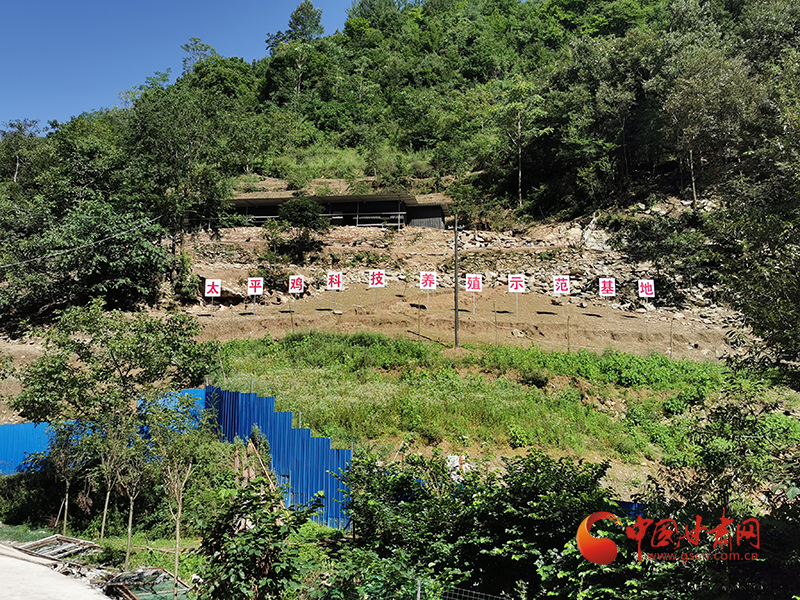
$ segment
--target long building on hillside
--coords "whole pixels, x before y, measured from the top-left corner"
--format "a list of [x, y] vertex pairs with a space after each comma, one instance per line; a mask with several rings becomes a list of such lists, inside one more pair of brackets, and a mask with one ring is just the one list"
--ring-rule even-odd
[[[407, 193], [385, 193], [387, 194], [358, 195], [312, 196], [315, 200], [323, 206], [325, 216], [329, 217], [334, 225], [401, 227], [405, 226], [424, 227], [444, 229], [444, 217], [450, 213], [446, 202], [419, 202], [416, 197]], [[239, 213], [250, 217], [256, 222], [262, 222], [277, 217], [280, 205], [293, 198], [292, 196], [274, 197], [266, 194], [248, 193], [237, 196], [231, 202]]]

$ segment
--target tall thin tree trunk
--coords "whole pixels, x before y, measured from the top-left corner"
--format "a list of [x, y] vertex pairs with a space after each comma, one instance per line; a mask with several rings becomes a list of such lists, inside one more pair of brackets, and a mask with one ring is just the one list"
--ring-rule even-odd
[[64, 517], [62, 527], [62, 536], [66, 536], [67, 528], [68, 513], [69, 495], [70, 482], [67, 480], [66, 487], [64, 507]]
[[693, 200], [693, 204], [692, 206], [693, 210], [697, 210], [697, 197], [695, 181], [695, 176], [693, 162], [693, 151], [690, 147], [689, 153], [690, 161], [690, 169], [692, 184]]
[[518, 113], [517, 132], [518, 168], [518, 203], [520, 210], [523, 204], [522, 201], [522, 136], [521, 113]]
[[101, 524], [100, 541], [103, 541], [107, 516], [108, 508], [111, 492], [111, 488], [109, 485], [106, 495], [104, 505], [102, 520]]
[[132, 526], [134, 507], [135, 498], [129, 495], [129, 514], [128, 518], [127, 541], [126, 553], [124, 565], [124, 569], [126, 572], [129, 568], [129, 563], [131, 551], [132, 539]]
[[174, 565], [173, 594], [173, 600], [177, 600], [178, 596], [178, 575], [179, 563], [180, 541], [180, 529], [182, 514], [182, 493], [181, 498], [177, 499], [176, 522], [175, 536], [176, 538]]

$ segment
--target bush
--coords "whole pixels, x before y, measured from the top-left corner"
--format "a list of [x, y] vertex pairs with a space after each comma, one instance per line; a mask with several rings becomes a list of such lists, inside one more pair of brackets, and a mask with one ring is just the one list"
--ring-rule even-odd
[[183, 304], [188, 304], [196, 301], [200, 288], [200, 278], [192, 272], [192, 259], [185, 253], [181, 253], [178, 259], [175, 279], [173, 283], [173, 291], [177, 300]]

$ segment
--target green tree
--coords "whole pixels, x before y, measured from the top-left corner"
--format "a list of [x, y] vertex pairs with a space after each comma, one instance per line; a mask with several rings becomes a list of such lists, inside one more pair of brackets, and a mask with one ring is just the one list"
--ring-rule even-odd
[[216, 50], [212, 47], [202, 42], [200, 38], [192, 37], [187, 44], [182, 45], [181, 48], [187, 55], [182, 59], [183, 67], [183, 75], [190, 73], [198, 63], [205, 61], [209, 58], [218, 56]]
[[0, 275], [4, 283], [0, 288], [0, 312], [4, 327], [13, 328], [23, 319], [42, 320], [51, 318], [54, 311], [66, 305], [84, 303], [94, 298], [102, 298], [111, 305], [128, 308], [155, 297], [165, 265], [165, 253], [158, 243], [164, 232], [149, 215], [143, 214], [128, 202], [122, 171], [126, 162], [123, 146], [123, 114], [113, 110], [81, 115], [64, 124], [54, 123], [48, 137], [40, 142], [34, 172], [9, 187], [10, 196], [6, 201], [0, 196], [0, 227], [4, 234], [0, 243]]
[[224, 510], [204, 529], [201, 552], [207, 559], [200, 596], [204, 600], [227, 600], [280, 598], [294, 584], [303, 564], [296, 545], [289, 542], [289, 536], [296, 532], [319, 508], [321, 501], [317, 497], [310, 505], [285, 508], [281, 490], [275, 488], [271, 481], [263, 477], [256, 477], [238, 489], [223, 489], [218, 491], [225, 503]]
[[[156, 465], [151, 448], [138, 429], [130, 428], [117, 432], [127, 443], [125, 450], [115, 468], [115, 477], [120, 490], [128, 500], [128, 509], [126, 549], [124, 569], [128, 571], [131, 555], [134, 514], [136, 501], [143, 492], [157, 480]], [[138, 424], [142, 423], [141, 415], [138, 415]]]
[[219, 92], [199, 89], [188, 84], [189, 80], [164, 88], [157, 85], [147, 88], [136, 101], [129, 114], [128, 143], [132, 158], [129, 167], [129, 174], [136, 188], [135, 198], [142, 211], [157, 218], [170, 237], [173, 256], [177, 256], [182, 245], [184, 233], [206, 226], [217, 229], [228, 207], [227, 202], [230, 195], [230, 186], [220, 167], [220, 134], [225, 131], [226, 102]]
[[323, 208], [317, 201], [310, 197], [298, 197], [283, 203], [279, 208], [279, 218], [287, 228], [291, 228], [295, 231], [290, 246], [290, 250], [294, 258], [299, 264], [303, 264], [308, 253], [318, 249], [320, 244], [315, 235], [322, 232], [330, 226], [329, 221], [323, 214]]
[[126, 315], [120, 311], [105, 312], [102, 302], [95, 302], [86, 308], [74, 307], [66, 310], [46, 333], [46, 343], [43, 355], [29, 366], [22, 369], [18, 376], [24, 390], [11, 400], [11, 406], [25, 418], [38, 423], [75, 419], [91, 422], [104, 416], [135, 411], [138, 398], [167, 390], [186, 387], [200, 383], [204, 375], [209, 371], [216, 345], [210, 342], [198, 343], [193, 338], [199, 331], [198, 321], [186, 315], [171, 315], [164, 318], [154, 318], [142, 313]]
[[539, 125], [545, 114], [542, 104], [543, 98], [535, 93], [533, 83], [518, 75], [509, 82], [505, 82], [503, 100], [497, 114], [500, 127], [507, 136], [515, 156], [517, 179], [517, 197], [519, 210], [523, 207], [523, 194], [522, 190], [523, 172], [523, 153], [526, 146], [534, 139], [550, 132], [550, 129]]
[[35, 154], [42, 141], [39, 136], [43, 131], [39, 126], [37, 120], [23, 119], [19, 120], [12, 120], [5, 124], [5, 128], [0, 130], [0, 181], [6, 178], [17, 184], [34, 160]]
[[268, 34], [266, 42], [268, 51], [272, 54], [281, 43], [302, 42], [306, 43], [324, 34], [324, 28], [321, 22], [322, 10], [315, 8], [311, 0], [303, 0], [290, 15], [287, 31], [279, 31], [273, 34]]
[[[139, 411], [119, 411], [96, 415], [86, 440], [97, 463], [95, 469], [96, 475], [105, 491], [100, 533], [100, 542], [104, 539], [111, 495], [115, 488], [125, 489], [122, 484], [127, 482], [127, 470], [131, 459], [137, 460], [131, 453], [142, 450], [136, 439], [141, 423]], [[132, 505], [129, 524], [132, 528]]]
[[321, 22], [322, 13], [322, 9], [316, 9], [310, 0], [303, 0], [296, 8], [291, 15], [288, 23], [291, 40], [309, 41], [315, 38], [322, 36], [324, 32], [324, 28]]
[[62, 535], [67, 535], [70, 494], [72, 484], [86, 466], [90, 459], [85, 441], [86, 428], [84, 424], [77, 422], [58, 422], [50, 425], [47, 453], [45, 461], [47, 466], [52, 469], [57, 478], [64, 483]]
[[607, 469], [607, 464], [592, 465], [551, 459], [537, 450], [524, 457], [503, 458], [504, 471], [481, 475], [476, 468], [463, 474], [453, 472], [439, 454], [429, 458], [411, 455], [404, 462], [379, 465], [374, 456], [356, 456], [342, 479], [348, 486], [346, 506], [352, 517], [357, 544], [385, 558], [401, 551], [406, 556], [407, 564], [419, 573], [427, 572], [446, 582], [460, 581], [478, 590], [493, 594], [513, 593], [516, 582], [523, 581], [532, 594], [542, 589], [542, 578], [533, 567], [553, 550], [562, 550], [564, 540], [574, 539], [576, 526], [587, 514], [611, 508], [609, 493], [599, 484]]
[[173, 598], [177, 600], [181, 533], [184, 516], [185, 493], [191, 478], [197, 469], [205, 447], [216, 438], [209, 427], [203, 426], [195, 408], [195, 399], [190, 396], [169, 397], [163, 398], [151, 398], [146, 407], [146, 420], [149, 439], [159, 468], [159, 472], [167, 492], [167, 505], [175, 526], [175, 544], [173, 592]]

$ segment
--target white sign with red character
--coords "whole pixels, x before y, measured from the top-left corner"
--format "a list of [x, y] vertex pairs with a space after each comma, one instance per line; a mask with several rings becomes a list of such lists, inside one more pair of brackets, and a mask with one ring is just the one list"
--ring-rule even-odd
[[616, 283], [614, 278], [600, 278], [599, 281], [599, 295], [602, 297], [612, 297], [616, 295]]
[[330, 290], [340, 291], [344, 288], [343, 279], [343, 274], [340, 272], [329, 272], [327, 275], [327, 289]]
[[513, 274], [509, 275], [508, 284], [508, 293], [525, 293], [525, 278], [524, 274]]
[[289, 277], [289, 292], [296, 294], [302, 294], [304, 291], [304, 286], [305, 284], [303, 275], [293, 275]]
[[570, 295], [570, 280], [569, 276], [563, 275], [558, 275], [553, 277], [553, 290], [554, 294], [561, 294]]
[[384, 270], [371, 270], [368, 272], [369, 284], [369, 288], [374, 288], [387, 287], [386, 278]]
[[205, 297], [221, 297], [221, 279], [205, 279], [205, 289], [204, 293]]
[[482, 274], [466, 274], [466, 291], [471, 292], [482, 292]]
[[259, 295], [263, 295], [264, 291], [264, 279], [260, 277], [253, 277], [248, 279], [248, 295], [253, 296]]
[[655, 297], [654, 286], [654, 280], [638, 280], [638, 293], [639, 297], [650, 298]]
[[420, 272], [420, 289], [429, 291], [431, 290], [435, 290], [437, 286], [437, 276], [436, 272]]

